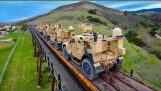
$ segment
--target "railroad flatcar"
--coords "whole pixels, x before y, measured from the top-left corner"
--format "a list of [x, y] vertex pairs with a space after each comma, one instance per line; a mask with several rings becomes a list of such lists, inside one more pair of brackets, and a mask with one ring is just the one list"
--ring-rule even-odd
[[99, 35], [96, 33], [92, 31], [92, 26], [89, 24], [82, 24], [79, 26], [83, 33], [82, 35], [75, 35], [74, 33], [74, 29], [71, 25], [68, 30], [62, 28], [62, 27], [59, 23], [52, 28], [50, 25], [38, 25], [36, 26], [38, 30], [46, 39], [46, 40], [50, 41], [53, 46], [58, 50], [61, 51], [62, 55], [68, 60], [70, 60], [74, 62], [79, 66], [80, 66], [82, 71], [87, 78], [91, 80], [97, 78], [98, 74], [104, 71], [110, 70], [113, 71], [117, 71], [121, 68], [123, 60], [124, 60], [123, 56], [125, 53], [125, 49], [123, 46], [123, 39], [122, 30], [119, 28], [117, 28], [113, 29], [112, 36], [103, 35]]

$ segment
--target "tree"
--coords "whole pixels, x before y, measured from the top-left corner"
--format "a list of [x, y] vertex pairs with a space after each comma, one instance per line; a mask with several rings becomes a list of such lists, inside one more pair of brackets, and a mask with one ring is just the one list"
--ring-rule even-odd
[[139, 28], [137, 33], [139, 34], [137, 35], [141, 35], [139, 37], [141, 38], [144, 43], [147, 43], [145, 44], [149, 47], [151, 44], [152, 40], [152, 36], [150, 34], [151, 30], [152, 31], [150, 27], [147, 28], [141, 27]]
[[23, 25], [22, 23], [21, 31], [26, 31], [28, 26], [25, 22]]
[[127, 15], [128, 13], [128, 11], [124, 11], [124, 15]]

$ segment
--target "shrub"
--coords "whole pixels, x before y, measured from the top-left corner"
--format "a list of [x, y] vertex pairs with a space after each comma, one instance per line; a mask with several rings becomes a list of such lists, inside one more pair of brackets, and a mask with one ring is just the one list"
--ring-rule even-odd
[[94, 17], [90, 16], [87, 16], [87, 19], [92, 19]]
[[136, 15], [138, 14], [132, 13], [132, 15]]
[[156, 25], [152, 24], [151, 24], [147, 22], [146, 21], [146, 20], [142, 21], [139, 23], [144, 27], [154, 27]]
[[114, 20], [111, 21], [111, 22], [116, 25], [118, 25], [118, 21]]
[[107, 25], [107, 22], [103, 21], [102, 21], [98, 18], [93, 17], [91, 16], [87, 16], [87, 19], [91, 22], [99, 23], [105, 25]]
[[26, 31], [28, 26], [28, 25], [24, 23], [23, 25], [22, 23], [21, 31]]
[[107, 25], [107, 22], [103, 21], [102, 22], [103, 25]]
[[161, 59], [161, 49], [159, 47], [155, 46], [150, 46], [152, 47], [148, 48], [148, 52], [153, 54], [157, 56], [157, 57]]
[[139, 46], [143, 47], [145, 44], [142, 40], [143, 39], [138, 38], [134, 38], [133, 43]]
[[122, 14], [127, 15], [128, 13], [128, 11], [124, 11], [124, 13]]
[[147, 26], [145, 22], [146, 21], [141, 21], [140, 24], [144, 26]]
[[130, 42], [135, 44], [136, 45], [141, 46], [141, 47], [145, 45], [145, 44], [142, 40], [141, 38], [137, 38], [137, 33], [133, 31], [127, 31], [129, 32], [125, 34], [125, 36], [128, 40]]
[[126, 27], [125, 25], [124, 30], [127, 30], [127, 26]]
[[98, 18], [90, 18], [89, 21], [99, 23], [102, 21]]
[[96, 15], [96, 11], [92, 9], [87, 11], [89, 12], [87, 13], [94, 14]]
[[71, 16], [63, 16], [58, 19], [62, 20], [60, 19], [68, 20], [72, 20], [74, 18]]
[[78, 17], [77, 20], [82, 21], [84, 20], [84, 16], [80, 16], [82, 17]]
[[18, 40], [15, 38], [12, 40], [15, 42]]

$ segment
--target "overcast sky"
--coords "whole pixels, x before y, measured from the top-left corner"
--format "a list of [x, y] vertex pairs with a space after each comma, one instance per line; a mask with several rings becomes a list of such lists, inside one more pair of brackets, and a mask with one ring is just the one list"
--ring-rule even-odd
[[[78, 1], [0, 1], [0, 22], [10, 22], [25, 19], [34, 16], [49, 12], [49, 11], [54, 9], [60, 6], [76, 2]], [[92, 1], [92, 2], [103, 5], [107, 7], [113, 8], [121, 10], [126, 10], [131, 11], [143, 9], [156, 8], [161, 8], [161, 1]]]

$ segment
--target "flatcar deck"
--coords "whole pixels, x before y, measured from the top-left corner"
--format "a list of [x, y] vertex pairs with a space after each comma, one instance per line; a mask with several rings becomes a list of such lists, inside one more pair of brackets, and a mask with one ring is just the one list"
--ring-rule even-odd
[[[32, 29], [32, 34], [34, 34], [34, 35], [40, 43], [40, 44], [45, 52], [46, 53], [46, 57], [49, 57], [49, 60], [47, 60], [51, 63], [49, 64], [53, 63], [53, 68], [56, 73], [60, 74], [64, 85], [62, 85], [65, 90], [66, 91], [74, 91], [87, 90], [80, 87], [84, 84], [83, 86], [84, 86], [90, 90], [94, 91], [98, 90], [105, 91], [155, 91], [157, 90], [149, 86], [126, 75], [120, 72], [115, 73], [109, 72], [105, 72], [98, 75], [100, 76], [96, 79], [92, 81], [88, 80], [83, 74], [80, 66], [77, 66], [73, 61], [67, 60], [61, 55], [61, 53], [54, 48], [49, 41], [46, 41], [37, 31], [33, 30]], [[81, 82], [81, 83], [82, 84], [78, 83]]]
[[67, 69], [66, 71], [66, 69], [55, 55], [53, 55], [51, 51], [39, 37], [35, 34], [35, 37], [37, 37], [37, 41], [39, 41], [39, 44], [40, 42], [42, 49], [43, 47], [43, 51], [44, 51], [46, 55], [46, 59], [49, 58], [49, 60], [47, 61], [51, 62], [49, 63], [54, 65], [52, 66], [54, 70], [54, 73], [59, 74], [61, 76], [62, 84], [62, 89], [65, 91], [81, 91], [82, 89], [81, 85], [80, 87], [79, 85], [68, 71]]

